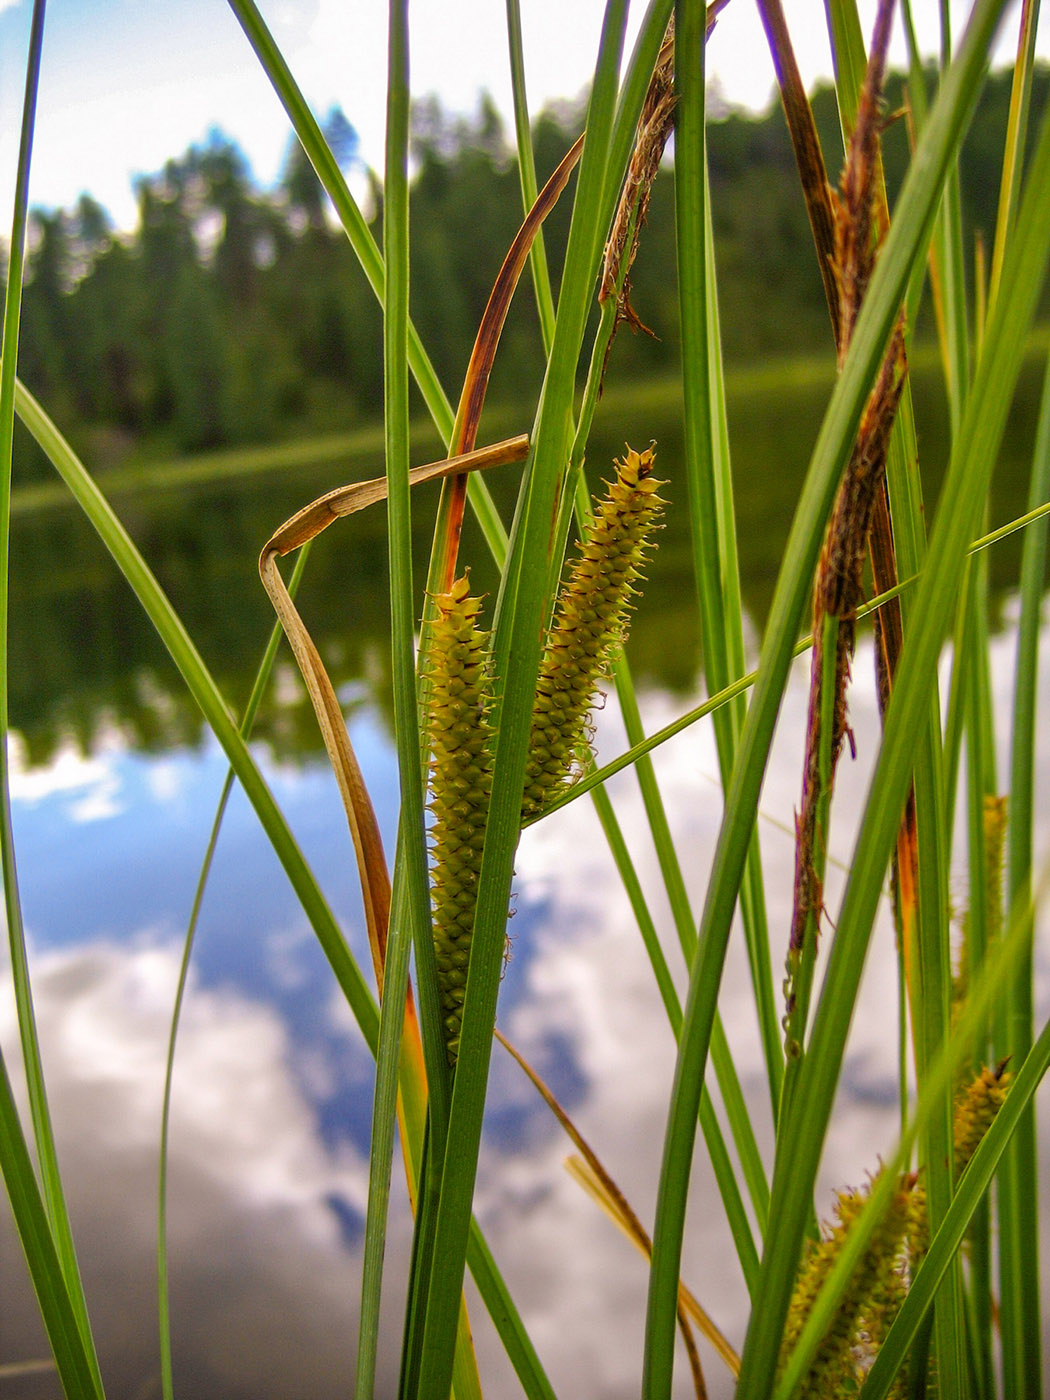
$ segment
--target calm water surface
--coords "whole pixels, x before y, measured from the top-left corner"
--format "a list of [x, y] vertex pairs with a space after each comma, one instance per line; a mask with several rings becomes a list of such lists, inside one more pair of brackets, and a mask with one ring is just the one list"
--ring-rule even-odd
[[[51, 1102], [108, 1394], [135, 1400], [159, 1394], [155, 1313], [155, 1172], [164, 1052], [181, 943], [226, 761], [192, 714], [172, 670], [99, 550], [68, 512], [17, 519], [13, 720], [19, 732], [12, 794], [22, 893]], [[234, 790], [204, 907], [179, 1045], [172, 1127], [169, 1224], [177, 1393], [219, 1400], [326, 1400], [351, 1390], [373, 1066], [296, 901], [246, 801]], [[548, 1080], [644, 1219], [651, 1216], [673, 1056], [672, 1037], [596, 820], [585, 799], [526, 833], [518, 857], [511, 954], [501, 992], [500, 1025]], [[562, 1169], [569, 1146], [518, 1069], [497, 1049], [475, 1209], [559, 1394], [602, 1400], [637, 1395], [646, 1280], [644, 1265]], [[270, 621], [253, 564], [260, 544], [284, 515], [333, 481], [270, 481], [250, 492], [128, 498], [118, 506], [232, 698], [241, 699]], [[396, 821], [396, 777], [388, 728], [383, 522], [377, 514], [319, 543], [302, 604], [340, 687], [389, 850]], [[292, 668], [283, 665], [262, 720], [256, 754], [362, 966], [370, 966], [346, 822]], [[877, 930], [820, 1185], [822, 1209], [833, 1186], [858, 1183], [894, 1143], [896, 976], [886, 915]], [[647, 726], [654, 729], [697, 701], [699, 690], [685, 540], [671, 518], [631, 640]], [[747, 601], [758, 634], [819, 403], [799, 409], [798, 449], [790, 449], [776, 400], [746, 417], [759, 450], [737, 474]], [[712, 733], [703, 723], [659, 751], [656, 765], [698, 914], [720, 814]], [[806, 685], [805, 661], [793, 676], [763, 797], [761, 833], [774, 930], [786, 931]], [[683, 1270], [693, 1289], [739, 1346], [747, 1300], [701, 1145]], [[0, 1363], [33, 1359], [47, 1352], [15, 1238], [6, 1217], [0, 1223]], [[721, 1010], [764, 1146], [771, 1142], [768, 1101], [740, 941], [728, 966]], [[877, 726], [868, 642], [862, 642], [851, 706], [859, 759], [844, 765], [832, 855], [846, 862]], [[613, 795], [678, 981], [684, 976], [635, 784], [622, 776]], [[409, 1218], [399, 1195], [388, 1257], [390, 1284], [381, 1394], [394, 1391]], [[519, 1394], [478, 1304], [472, 1310], [487, 1395]], [[1008, 627], [994, 642], [993, 679], [1002, 714], [1009, 703], [1013, 639]], [[1050, 732], [1042, 726], [1036, 780], [1043, 834], [1050, 819]], [[0, 1397], [57, 1396], [45, 1373], [0, 1381]], [[613, 699], [599, 717], [598, 742], [605, 757], [624, 744]], [[0, 1038], [14, 1056], [14, 1017], [7, 973], [0, 991]], [[661, 433], [661, 463], [676, 501], [674, 429]], [[718, 1360], [704, 1352], [712, 1396], [732, 1393]], [[1045, 919], [1038, 950], [1040, 1007], [1047, 1014]], [[640, 442], [655, 434], [639, 421], [618, 432]], [[609, 426], [591, 461], [618, 446]], [[468, 536], [463, 552], [484, 573], [478, 545]], [[1018, 512], [1009, 486], [998, 520]]]

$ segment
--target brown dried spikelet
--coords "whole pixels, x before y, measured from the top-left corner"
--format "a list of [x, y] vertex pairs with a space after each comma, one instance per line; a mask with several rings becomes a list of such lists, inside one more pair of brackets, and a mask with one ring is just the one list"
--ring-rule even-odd
[[630, 269], [637, 253], [641, 229], [645, 224], [652, 186], [657, 174], [666, 144], [672, 130], [676, 97], [674, 89], [674, 19], [673, 14], [665, 34], [639, 119], [634, 149], [610, 235], [605, 250], [603, 271], [598, 300], [603, 303], [613, 296], [617, 297], [616, 325], [627, 322], [633, 330], [653, 334], [635, 313], [630, 301]]
[[432, 854], [431, 890], [434, 940], [442, 1018], [450, 1064], [456, 1063], [479, 875], [489, 808], [492, 768], [490, 709], [491, 687], [487, 647], [488, 635], [476, 626], [482, 600], [471, 595], [466, 575], [455, 581], [449, 592], [432, 598], [438, 614], [432, 625], [426, 660], [430, 692], [427, 719], [427, 736], [430, 753], [429, 805], [433, 820], [430, 835]]
[[653, 447], [639, 453], [628, 447], [604, 498], [596, 504], [594, 517], [578, 545], [578, 553], [559, 595], [539, 674], [523, 802], [523, 816], [535, 815], [577, 775], [577, 751], [587, 741], [590, 715], [601, 679], [626, 635], [629, 604], [651, 543], [651, 534], [664, 503], [657, 492], [661, 483], [652, 478]]

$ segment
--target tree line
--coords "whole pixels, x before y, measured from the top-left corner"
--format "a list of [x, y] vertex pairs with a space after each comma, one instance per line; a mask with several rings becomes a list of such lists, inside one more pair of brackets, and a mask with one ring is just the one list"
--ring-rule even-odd
[[[135, 184], [139, 217], [132, 232], [117, 232], [103, 207], [85, 193], [72, 210], [33, 210], [19, 358], [19, 374], [78, 445], [92, 444], [95, 461], [113, 460], [133, 449], [149, 455], [195, 451], [349, 426], [382, 412], [381, 312], [345, 237], [333, 224], [322, 189], [298, 144], [292, 144], [276, 188], [260, 189], [235, 143], [214, 131], [206, 141]], [[724, 349], [729, 363], [830, 348], [830, 331], [794, 161], [779, 106], [758, 117], [731, 110], [709, 124], [709, 158]], [[522, 216], [516, 163], [500, 115], [487, 98], [473, 117], [452, 117], [430, 98], [416, 107], [413, 120], [412, 316], [445, 384], [453, 389], [461, 378], [492, 282]], [[673, 179], [667, 168], [657, 180], [633, 277], [633, 303], [654, 337], [622, 335], [612, 357], [614, 374], [651, 374], [673, 366], [677, 353]], [[993, 231], [1011, 77], [1001, 73], [985, 88], [960, 167], [967, 247]], [[527, 286], [522, 286], [507, 324], [491, 389], [494, 396], [512, 397], [543, 373], [539, 325]], [[547, 109], [536, 121], [534, 139], [540, 178], [553, 169], [581, 128], [582, 104]], [[893, 116], [903, 99], [900, 79], [890, 84], [883, 155], [891, 192], [898, 188], [907, 162], [906, 122]], [[820, 88], [812, 99], [829, 171], [837, 171], [842, 149], [833, 91]], [[544, 238], [555, 280], [565, 248], [571, 203], [566, 197], [547, 220]], [[325, 132], [345, 167], [356, 162], [356, 134], [341, 111], [331, 112]], [[1036, 73], [1033, 104], [1042, 107], [1050, 80], [1046, 69]], [[378, 234], [382, 192], [371, 178], [372, 229]], [[21, 444], [25, 471], [46, 470]]]

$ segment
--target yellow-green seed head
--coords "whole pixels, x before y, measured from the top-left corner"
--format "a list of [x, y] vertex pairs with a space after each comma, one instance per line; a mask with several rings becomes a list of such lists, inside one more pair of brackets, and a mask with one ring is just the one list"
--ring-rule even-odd
[[1004, 1061], [993, 1069], [985, 1067], [955, 1099], [953, 1123], [955, 1173], [958, 1177], [969, 1162], [1002, 1105], [1009, 1090], [1011, 1076]]
[[539, 674], [523, 806], [524, 815], [536, 814], [574, 777], [577, 751], [589, 740], [589, 718], [601, 679], [625, 636], [629, 608], [663, 503], [652, 471], [655, 452], [652, 447], [640, 453], [628, 448], [604, 497], [595, 503], [594, 516], [579, 543], [575, 560], [559, 595]]
[[[905, 1293], [902, 1274], [903, 1241], [914, 1177], [902, 1178], [856, 1267], [798, 1394], [807, 1397], [834, 1397], [856, 1394]], [[780, 1358], [782, 1368], [797, 1343], [820, 1289], [842, 1249], [850, 1229], [870, 1195], [870, 1186], [837, 1194], [835, 1223], [827, 1225], [820, 1240], [809, 1247], [796, 1282], [783, 1335]]]
[[487, 661], [487, 635], [476, 626], [482, 600], [470, 595], [466, 576], [455, 581], [448, 593], [433, 597], [436, 613], [424, 666], [430, 686], [426, 730], [430, 752], [430, 793], [432, 865], [431, 880], [434, 940], [440, 1000], [450, 1064], [456, 1063], [477, 887], [491, 787], [491, 727], [488, 715], [491, 687]]

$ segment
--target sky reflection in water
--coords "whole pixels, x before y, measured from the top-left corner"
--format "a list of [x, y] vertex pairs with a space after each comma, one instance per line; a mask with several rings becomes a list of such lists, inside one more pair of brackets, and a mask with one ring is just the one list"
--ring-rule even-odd
[[[176, 1067], [169, 1211], [177, 1392], [201, 1398], [346, 1396], [352, 1376], [372, 1065], [285, 878], [243, 797], [234, 791], [202, 917]], [[45, 770], [18, 771], [13, 787], [14, 817], [39, 1023], [62, 1162], [110, 1395], [156, 1395], [154, 1195], [163, 1059], [181, 939], [225, 763], [216, 747], [152, 756], [127, 751], [116, 738], [87, 760], [65, 752]], [[672, 1037], [591, 807], [585, 799], [526, 833], [519, 850], [510, 959], [501, 992], [500, 1025], [554, 1087], [643, 1219], [651, 1219], [673, 1055]], [[602, 1400], [637, 1395], [646, 1281], [644, 1265], [561, 1168], [569, 1147], [519, 1071], [498, 1048], [475, 1208], [559, 1394]], [[895, 1119], [896, 972], [885, 910], [876, 932], [818, 1192], [822, 1211], [834, 1186], [858, 1183], [893, 1146]], [[333, 784], [324, 767], [265, 764], [270, 783], [363, 967], [370, 967], [350, 844]], [[720, 816], [711, 726], [702, 723], [657, 754], [657, 769], [697, 914]], [[774, 930], [786, 928], [806, 686], [806, 662], [797, 663], [763, 796], [762, 839]], [[739, 1346], [747, 1300], [701, 1144], [684, 1263], [686, 1280]], [[745, 963], [735, 938], [720, 1007], [765, 1151], [771, 1144], [769, 1109]], [[857, 660], [851, 714], [860, 756], [843, 766], [832, 855], [848, 859], [851, 824], [863, 796], [877, 725], [866, 645]], [[7, 1215], [1, 1225], [0, 1361], [43, 1355], [46, 1350]], [[633, 779], [621, 776], [613, 794], [680, 989], [684, 979]], [[351, 732], [391, 850], [397, 786], [388, 739], [374, 716], [359, 711]], [[393, 1393], [409, 1222], [400, 1191], [388, 1254], [390, 1294], [380, 1393]], [[477, 1302], [472, 1309], [487, 1396], [519, 1393]], [[1004, 705], [1012, 682], [1012, 638], [994, 642], [994, 685]], [[9, 1383], [2, 1393], [31, 1400], [59, 1393], [47, 1374]], [[599, 742], [606, 757], [623, 745], [612, 699], [600, 717]], [[651, 693], [642, 707], [651, 728], [670, 720], [683, 702]], [[1036, 788], [1046, 831], [1050, 735], [1041, 733]], [[0, 1036], [11, 1053], [16, 1033], [8, 978], [0, 990]], [[705, 1351], [711, 1396], [732, 1393], [720, 1363]], [[1046, 1012], [1046, 919], [1038, 952], [1040, 1006]], [[842, 871], [830, 871], [828, 907], [836, 909]]]

